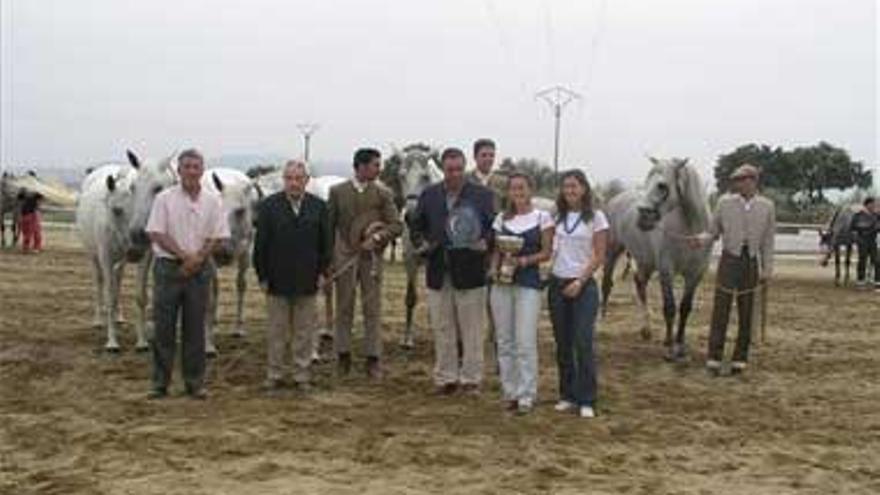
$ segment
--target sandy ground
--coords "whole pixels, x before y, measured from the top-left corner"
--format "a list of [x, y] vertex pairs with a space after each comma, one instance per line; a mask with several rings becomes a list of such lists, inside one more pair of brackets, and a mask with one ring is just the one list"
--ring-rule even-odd
[[[49, 234], [49, 249], [38, 257], [0, 251], [0, 493], [7, 494], [232, 494], [574, 493], [689, 494], [880, 493], [880, 295], [832, 287], [829, 274], [804, 261], [783, 263], [772, 289], [767, 343], [754, 347], [753, 366], [744, 378], [708, 378], [702, 370], [710, 305], [711, 279], [701, 290], [689, 338], [691, 361], [682, 367], [663, 363], [658, 331], [653, 342], [639, 340], [637, 316], [628, 284], [619, 284], [607, 319], [600, 323], [598, 342], [601, 369], [599, 419], [582, 420], [552, 411], [556, 379], [552, 337], [546, 317], [541, 320], [541, 405], [530, 417], [512, 417], [501, 412], [494, 372], [482, 398], [430, 397], [431, 349], [421, 306], [418, 348], [408, 355], [395, 348], [403, 323], [403, 280], [399, 266], [390, 267], [386, 281], [384, 326], [388, 376], [381, 385], [371, 385], [359, 374], [340, 382], [327, 364], [318, 369], [318, 389], [309, 396], [266, 397], [258, 388], [264, 374], [264, 304], [256, 289], [247, 294], [249, 336], [242, 341], [220, 335], [221, 356], [209, 366], [210, 399], [204, 403], [176, 397], [160, 402], [147, 402], [149, 356], [134, 353], [131, 326], [125, 325], [122, 355], [102, 354], [103, 333], [91, 327], [91, 277], [86, 260], [68, 231]], [[222, 330], [228, 330], [232, 320], [230, 273], [223, 273]], [[131, 277], [125, 285], [125, 313], [134, 316]]]

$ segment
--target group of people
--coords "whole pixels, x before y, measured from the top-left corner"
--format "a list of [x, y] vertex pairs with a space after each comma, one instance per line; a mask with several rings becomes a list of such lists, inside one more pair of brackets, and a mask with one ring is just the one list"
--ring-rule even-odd
[[[493, 170], [496, 146], [492, 140], [480, 139], [472, 146], [476, 170], [466, 173], [466, 154], [458, 148], [445, 148], [439, 158], [444, 179], [425, 188], [407, 218], [409, 241], [425, 260], [428, 312], [434, 343], [434, 383], [436, 395], [482, 394], [486, 329], [494, 338], [504, 408], [524, 415], [534, 409], [538, 395], [538, 326], [543, 297], [547, 297], [555, 341], [559, 383], [556, 410], [587, 418], [595, 416], [597, 377], [594, 336], [600, 298], [594, 276], [604, 263], [610, 223], [602, 211], [595, 208], [590, 184], [582, 170], [568, 170], [561, 175], [554, 213], [536, 208], [532, 201], [533, 179], [519, 172], [503, 175]], [[305, 191], [310, 176], [306, 162], [289, 160], [283, 168], [283, 190], [264, 199], [259, 209], [252, 262], [267, 302], [268, 320], [266, 389], [271, 392], [290, 385], [304, 391], [310, 389], [317, 293], [332, 282], [336, 290], [335, 347], [338, 374], [349, 375], [353, 364], [351, 342], [356, 292], [359, 287], [364, 329], [364, 372], [370, 380], [382, 380], [384, 366], [381, 336], [383, 249], [405, 230], [391, 190], [378, 181], [382, 157], [377, 149], [363, 148], [354, 153], [352, 179], [334, 186], [326, 202]], [[217, 243], [229, 235], [219, 198], [198, 186], [204, 160], [197, 150], [187, 150], [179, 156], [180, 183], [157, 195], [147, 228], [157, 258], [154, 289], [153, 384], [151, 398], [167, 396], [175, 350], [175, 325], [182, 312], [183, 378], [188, 395], [204, 399], [204, 306], [213, 269], [209, 256]], [[737, 170], [735, 180], [743, 186], [741, 194], [721, 201], [712, 232], [694, 238], [695, 247], [722, 236], [725, 250], [719, 266], [724, 283], [739, 289], [740, 314], [751, 305], [749, 288], [770, 274], [772, 256], [757, 257], [757, 253], [772, 252], [773, 205], [756, 194], [757, 170], [747, 165]], [[707, 367], [713, 372], [719, 370], [732, 295], [717, 294]], [[750, 330], [742, 320], [732, 370], [740, 372], [745, 368]]]

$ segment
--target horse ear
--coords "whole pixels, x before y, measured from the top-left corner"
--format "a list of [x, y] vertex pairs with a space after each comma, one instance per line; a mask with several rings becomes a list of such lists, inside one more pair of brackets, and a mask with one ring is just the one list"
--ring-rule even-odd
[[134, 152], [130, 150], [126, 150], [127, 159], [133, 168], [138, 169], [140, 168], [141, 164], [140, 160]]
[[212, 175], [212, 179], [218, 191], [221, 192], [224, 190], [224, 186], [222, 182], [216, 173], [217, 172], [213, 172]]
[[36, 178], [37, 176], [36, 172], [33, 170], [28, 170], [26, 174], [32, 177]]
[[655, 166], [660, 164], [660, 161], [656, 158], [652, 156], [648, 155], [647, 157], [650, 162]]
[[686, 166], [689, 162], [689, 158], [684, 158], [679, 162], [679, 166], [682, 167]]
[[262, 188], [257, 182], [253, 182], [252, 185], [257, 194], [258, 200], [261, 201], [263, 200], [265, 196], [264, 192]]
[[114, 176], [112, 175], [108, 175], [106, 181], [106, 185], [109, 191], [113, 192], [116, 188], [116, 181]]

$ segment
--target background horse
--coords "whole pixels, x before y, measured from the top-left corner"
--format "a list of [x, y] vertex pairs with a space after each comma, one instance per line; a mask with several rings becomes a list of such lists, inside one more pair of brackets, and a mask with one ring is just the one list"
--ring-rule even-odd
[[848, 285], [850, 281], [850, 270], [853, 247], [856, 241], [855, 235], [851, 229], [852, 219], [856, 211], [860, 210], [860, 204], [844, 205], [836, 209], [826, 229], [819, 231], [820, 241], [820, 249], [824, 252], [820, 261], [820, 266], [826, 266], [833, 253], [835, 262], [835, 285], [840, 285], [841, 271], [840, 249], [844, 249], [845, 255], [844, 259], [845, 267], [843, 284]]
[[[664, 344], [668, 346], [667, 359], [680, 360], [686, 356], [685, 331], [695, 292], [705, 272], [710, 258], [711, 246], [692, 248], [687, 241], [692, 237], [709, 229], [710, 216], [702, 181], [696, 170], [684, 159], [658, 160], [650, 157], [653, 166], [647, 177], [644, 189], [639, 191], [626, 191], [614, 197], [608, 204], [606, 211], [611, 227], [611, 240], [608, 247], [602, 286], [602, 306], [605, 313], [612, 286], [614, 266], [625, 249], [636, 261], [637, 271], [634, 278], [638, 301], [643, 317], [642, 334], [647, 340], [651, 335], [646, 289], [648, 281], [655, 270], [659, 272], [662, 291], [666, 333]], [[678, 327], [674, 340], [672, 332], [676, 317], [676, 308], [673, 284], [676, 274], [684, 276], [685, 285], [679, 310]]]
[[[76, 224], [80, 238], [92, 262], [95, 284], [95, 327], [105, 326], [107, 331], [106, 351], [118, 352], [120, 347], [117, 338], [117, 324], [120, 319], [118, 311], [120, 287], [126, 261], [131, 259], [131, 242], [128, 230], [133, 207], [131, 187], [138, 173], [137, 169], [127, 164], [106, 164], [95, 169], [86, 176], [82, 183], [76, 211]], [[136, 349], [142, 352], [148, 348], [143, 325], [136, 328], [137, 338]]]
[[[251, 253], [254, 236], [255, 209], [258, 199], [258, 193], [255, 185], [249, 177], [240, 171], [228, 168], [213, 168], [206, 171], [201, 180], [202, 188], [220, 195], [230, 234], [229, 238], [220, 244], [213, 254], [212, 259], [218, 269], [235, 264], [236, 270], [236, 310], [235, 325], [232, 335], [243, 338], [246, 332], [244, 326], [244, 300], [247, 286], [246, 276], [251, 264]], [[218, 317], [219, 276], [215, 274], [212, 281], [212, 289], [209, 296], [205, 326], [206, 354], [210, 357], [216, 356], [217, 352], [213, 337]]]
[[10, 245], [14, 247], [17, 244], [19, 235], [19, 199], [18, 201], [19, 188], [14, 182], [14, 178], [12, 174], [4, 171], [0, 177], [0, 247], [6, 247], [6, 217], [11, 216], [11, 229], [12, 237]]
[[420, 195], [429, 186], [443, 179], [443, 174], [437, 163], [438, 151], [423, 145], [410, 145], [395, 153], [389, 160], [395, 160], [396, 173], [385, 178], [387, 184], [397, 196], [403, 199], [402, 214], [404, 218], [404, 230], [402, 235], [403, 257], [406, 275], [406, 320], [404, 332], [401, 341], [401, 346], [406, 349], [412, 348], [414, 343], [413, 330], [414, 309], [417, 303], [416, 279], [419, 267], [424, 261], [412, 242], [409, 231], [409, 221], [415, 209]]

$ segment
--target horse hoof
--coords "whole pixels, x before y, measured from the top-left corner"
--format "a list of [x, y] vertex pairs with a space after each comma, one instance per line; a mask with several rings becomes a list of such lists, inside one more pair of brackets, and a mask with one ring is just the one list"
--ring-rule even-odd
[[646, 341], [651, 339], [652, 335], [651, 329], [647, 328], [642, 328], [640, 331], [640, 335], [642, 339]]
[[206, 358], [211, 359], [213, 359], [217, 357], [218, 356], [218, 352], [216, 350], [212, 350], [210, 351], [206, 351]]
[[121, 350], [118, 345], [114, 347], [110, 346], [106, 346], [108, 347], [105, 347], [105, 352], [112, 355], [116, 355], [120, 354]]
[[135, 349], [136, 353], [140, 354], [144, 354], [148, 352], [150, 349], [149, 345], [145, 344], [141, 345], [137, 345]]
[[238, 329], [234, 331], [233, 331], [231, 335], [235, 338], [245, 338], [247, 334], [247, 332], [243, 329]]

